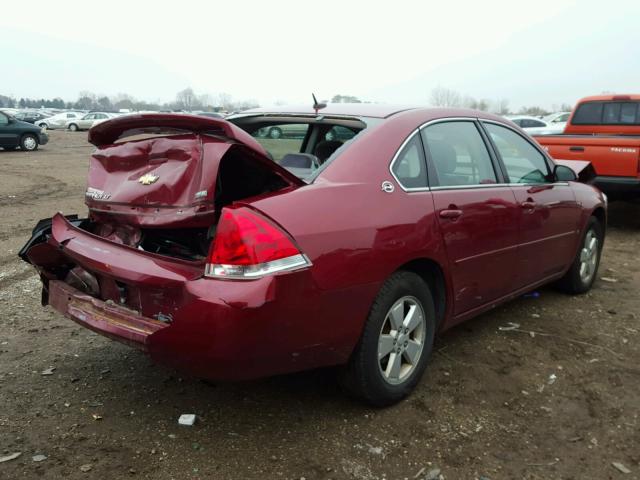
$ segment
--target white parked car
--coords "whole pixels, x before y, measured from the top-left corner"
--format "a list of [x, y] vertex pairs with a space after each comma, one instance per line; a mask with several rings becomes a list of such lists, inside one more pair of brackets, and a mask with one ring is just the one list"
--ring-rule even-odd
[[45, 119], [38, 120], [36, 124], [41, 127], [48, 129], [66, 128], [68, 122], [72, 120], [76, 120], [81, 118], [85, 115], [83, 112], [69, 111], [57, 114]]
[[67, 121], [66, 128], [72, 131], [89, 130], [93, 126], [116, 116], [118, 115], [104, 112], [91, 112], [78, 119], [74, 119]]
[[536, 117], [520, 115], [518, 116], [507, 116], [507, 118], [531, 135], [558, 134], [564, 132], [564, 125], [558, 126], [559, 125], [546, 122], [546, 121]]
[[561, 129], [561, 133], [563, 132], [567, 122], [572, 112], [558, 112], [550, 114], [544, 117], [542, 119], [555, 128]]

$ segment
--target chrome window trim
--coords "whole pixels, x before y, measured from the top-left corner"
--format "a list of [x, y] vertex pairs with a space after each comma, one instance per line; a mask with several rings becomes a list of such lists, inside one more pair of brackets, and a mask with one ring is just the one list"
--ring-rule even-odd
[[510, 129], [532, 145], [536, 150], [542, 154], [546, 161], [548, 167], [550, 167], [547, 155], [544, 151], [526, 138], [516, 129], [505, 123], [494, 120], [475, 117], [445, 117], [431, 120], [422, 124], [410, 133], [397, 150], [389, 165], [389, 170], [395, 181], [402, 190], [408, 193], [419, 192], [432, 191], [485, 188], [511, 187], [554, 186], [568, 186], [569, 182], [539, 183], [504, 183], [486, 184], [421, 187], [409, 188], [404, 186], [393, 171], [393, 167], [400, 154], [408, 143], [412, 140], [414, 136], [420, 133], [422, 129], [426, 128], [434, 124], [456, 121], [487, 122]]
[[[402, 190], [409, 193], [414, 192], [422, 192], [431, 190], [429, 186], [421, 187], [405, 187], [396, 175], [393, 170], [393, 168], [399, 156], [402, 152], [408, 143], [413, 140], [416, 135], [419, 134], [420, 128], [418, 127], [410, 133], [397, 150], [389, 165], [389, 171], [395, 181]], [[424, 167], [427, 168], [426, 159]], [[424, 150], [423, 153], [424, 156]]]

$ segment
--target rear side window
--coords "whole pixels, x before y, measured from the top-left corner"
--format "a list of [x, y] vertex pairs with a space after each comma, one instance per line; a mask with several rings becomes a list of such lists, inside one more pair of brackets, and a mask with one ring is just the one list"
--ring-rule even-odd
[[579, 105], [577, 110], [573, 118], [572, 123], [576, 125], [607, 125], [640, 124], [640, 119], [638, 114], [638, 110], [640, 102], [591, 102]]
[[455, 186], [489, 184], [497, 183], [497, 177], [490, 157], [485, 144], [474, 122], [453, 121], [440, 123], [428, 126], [421, 131], [429, 161], [437, 175], [437, 179], [432, 179], [431, 186]]
[[418, 135], [414, 135], [411, 139], [400, 152], [393, 163], [392, 171], [396, 178], [403, 187], [407, 189], [427, 187], [427, 182], [426, 165], [422, 148]]
[[519, 125], [523, 128], [531, 128], [544, 127], [546, 126], [543, 122], [531, 119], [523, 119], [521, 124]]
[[543, 155], [525, 139], [510, 129], [494, 124], [486, 123], [485, 126], [498, 151], [507, 171], [510, 183], [545, 183], [549, 182], [549, 168]]

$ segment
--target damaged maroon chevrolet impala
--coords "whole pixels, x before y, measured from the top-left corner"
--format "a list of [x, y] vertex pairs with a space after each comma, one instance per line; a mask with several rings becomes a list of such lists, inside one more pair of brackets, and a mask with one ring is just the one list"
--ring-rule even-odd
[[155, 361], [210, 380], [240, 380], [340, 364], [342, 381], [348, 390], [374, 405], [387, 405], [402, 399], [416, 386], [426, 367], [436, 333], [551, 281], [570, 293], [587, 292], [595, 280], [605, 235], [606, 196], [578, 179], [588, 170], [555, 163], [529, 136], [505, 119], [477, 111], [345, 104], [244, 112], [226, 120], [175, 114], [140, 114], [113, 119], [91, 128], [88, 139], [97, 148], [91, 156], [86, 194], [87, 218], [60, 214], [39, 222], [19, 256], [36, 267], [43, 282], [42, 301], [87, 328], [146, 351]]

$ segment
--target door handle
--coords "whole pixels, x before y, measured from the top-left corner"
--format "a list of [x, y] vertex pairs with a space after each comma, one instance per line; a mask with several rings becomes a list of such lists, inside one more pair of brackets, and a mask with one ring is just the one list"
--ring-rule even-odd
[[458, 218], [463, 214], [462, 210], [456, 209], [444, 209], [439, 212], [439, 216], [442, 218], [450, 219], [454, 220]]
[[531, 199], [527, 199], [527, 200], [523, 202], [520, 204], [522, 208], [528, 211], [531, 211], [535, 209], [536, 207], [536, 203]]
[[580, 152], [584, 152], [585, 148], [582, 146], [572, 146], [568, 149], [571, 151]]

